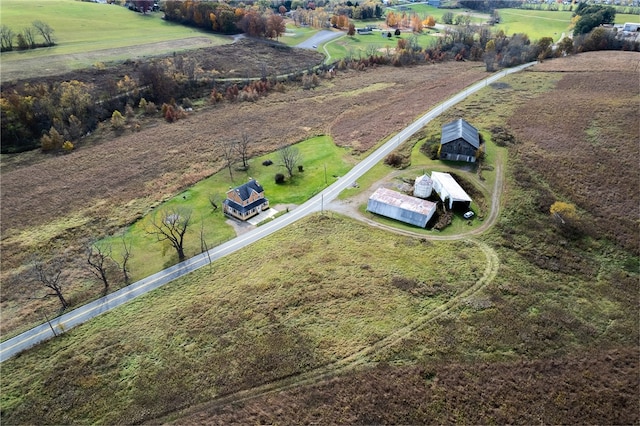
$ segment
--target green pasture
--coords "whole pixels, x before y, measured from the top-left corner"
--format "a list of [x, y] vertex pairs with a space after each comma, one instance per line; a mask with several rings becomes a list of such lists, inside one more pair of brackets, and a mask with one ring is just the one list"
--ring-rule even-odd
[[148, 43], [171, 41], [193, 37], [206, 37], [211, 39], [212, 43], [223, 44], [228, 42], [227, 38], [177, 24], [164, 21], [161, 12], [142, 14], [133, 12], [122, 6], [67, 0], [1, 0], [0, 5], [0, 18], [2, 25], [6, 25], [17, 34], [37, 20], [47, 23], [54, 31], [53, 35], [56, 46], [20, 52], [2, 52], [2, 60], [7, 61], [62, 54], [81, 53], [113, 48], [133, 47]]
[[352, 58], [367, 57], [370, 50], [374, 49], [379, 53], [393, 53], [393, 50], [397, 47], [398, 39], [409, 39], [416, 37], [417, 44], [424, 48], [432, 46], [436, 42], [436, 38], [431, 35], [434, 31], [426, 30], [419, 34], [414, 34], [409, 31], [403, 31], [399, 37], [393, 36], [390, 38], [382, 36], [380, 31], [375, 31], [370, 34], [349, 36], [345, 35], [336, 39], [327, 42], [324, 46], [329, 54], [327, 61], [334, 61], [346, 58]]
[[515, 33], [524, 33], [528, 35], [530, 40], [534, 41], [546, 37], [552, 37], [554, 41], [558, 41], [564, 32], [567, 36], [573, 31], [570, 29], [572, 14], [571, 12], [557, 11], [547, 11], [516, 9], [498, 9], [501, 19], [501, 23], [494, 26], [495, 30], [503, 30], [506, 35], [511, 35]]
[[[256, 179], [263, 187], [272, 208], [279, 204], [301, 204], [345, 174], [351, 168], [347, 149], [336, 147], [330, 137], [323, 136], [309, 139], [294, 146], [300, 151], [303, 172], [299, 172], [296, 167], [293, 178], [288, 177], [288, 173], [278, 158], [278, 153], [273, 153], [250, 159], [248, 171], [237, 170], [238, 163], [232, 167], [232, 180], [227, 168], [200, 182], [158, 206], [144, 217], [129, 227], [124, 236], [132, 244], [130, 264], [131, 276], [136, 281], [176, 263], [178, 259], [174, 249], [166, 242], [158, 242], [155, 236], [149, 234], [150, 222], [156, 213], [167, 210], [191, 210], [191, 219], [185, 239], [185, 255], [191, 257], [201, 252], [201, 232], [207, 247], [211, 248], [235, 237], [235, 231], [231, 226], [225, 223], [226, 219], [222, 211], [222, 203], [226, 196], [226, 191], [245, 182], [250, 178]], [[121, 236], [114, 236], [97, 243], [101, 245], [110, 245], [117, 258], [122, 251]], [[285, 184], [277, 185], [274, 178], [276, 173], [281, 173], [287, 176]], [[261, 164], [269, 158], [274, 164], [267, 166]], [[210, 198], [219, 206], [215, 211], [211, 205]]]
[[284, 44], [291, 46], [295, 46], [298, 44], [303, 42], [319, 31], [315, 28], [309, 27], [302, 27], [294, 25], [291, 23], [287, 23], [286, 28], [285, 34], [280, 37], [278, 41]]

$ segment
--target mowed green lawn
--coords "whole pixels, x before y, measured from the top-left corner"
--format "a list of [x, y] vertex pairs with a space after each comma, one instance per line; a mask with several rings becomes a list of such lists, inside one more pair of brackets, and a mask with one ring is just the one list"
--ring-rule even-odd
[[0, 21], [18, 34], [37, 20], [47, 23], [54, 31], [53, 35], [56, 47], [32, 50], [24, 52], [6, 52], [2, 54], [2, 60], [7, 61], [59, 54], [80, 53], [112, 48], [129, 47], [150, 43], [183, 39], [194, 37], [207, 37], [217, 44], [223, 44], [229, 42], [227, 38], [177, 24], [167, 22], [162, 19], [162, 12], [149, 13], [145, 15], [131, 11], [122, 6], [84, 2], [72, 0], [1, 0], [0, 5]]
[[[158, 242], [156, 237], [148, 233], [155, 215], [167, 210], [176, 211], [191, 211], [191, 220], [185, 238], [184, 246], [187, 258], [202, 252], [201, 239], [209, 249], [225, 242], [236, 236], [232, 227], [226, 223], [226, 218], [222, 211], [222, 202], [226, 197], [227, 190], [245, 183], [251, 178], [255, 179], [265, 188], [265, 194], [273, 208], [279, 204], [301, 204], [345, 174], [352, 167], [348, 150], [336, 146], [330, 137], [322, 136], [307, 140], [295, 145], [300, 154], [303, 172], [299, 172], [296, 166], [293, 177], [288, 177], [288, 172], [281, 163], [278, 152], [264, 155], [248, 160], [249, 168], [246, 172], [237, 170], [238, 164], [233, 164], [231, 176], [227, 168], [198, 183], [167, 201], [135, 223], [126, 231], [125, 238], [131, 242], [132, 257], [129, 264], [132, 279], [141, 279], [176, 263], [178, 259], [176, 252], [167, 242]], [[121, 236], [114, 236], [97, 243], [104, 247], [111, 246], [117, 258], [122, 250]], [[275, 173], [281, 173], [287, 176], [285, 183], [280, 185], [275, 183]], [[218, 207], [215, 211], [209, 199], [214, 199]], [[266, 160], [270, 160], [274, 163], [268, 167], [262, 164]]]

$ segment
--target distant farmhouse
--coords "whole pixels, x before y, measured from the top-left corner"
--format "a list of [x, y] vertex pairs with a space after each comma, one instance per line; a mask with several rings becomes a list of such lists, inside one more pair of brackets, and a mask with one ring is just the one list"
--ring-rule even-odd
[[477, 129], [463, 119], [459, 119], [443, 126], [442, 130], [440, 146], [440, 159], [452, 161], [462, 161], [474, 163], [481, 147], [481, 140]]
[[371, 212], [416, 226], [424, 228], [435, 213], [437, 205], [433, 202], [413, 197], [385, 188], [378, 188], [370, 197], [367, 206], [367, 210]]
[[431, 178], [433, 182], [433, 188], [446, 207], [448, 199], [448, 207], [450, 210], [454, 208], [454, 204], [468, 209], [472, 200], [471, 198], [449, 173], [435, 172], [431, 172]]
[[264, 195], [264, 189], [256, 180], [252, 179], [246, 183], [230, 190], [226, 194], [227, 197], [223, 203], [224, 209], [224, 213], [231, 216], [244, 221], [256, 215], [269, 208], [269, 204], [268, 200]]

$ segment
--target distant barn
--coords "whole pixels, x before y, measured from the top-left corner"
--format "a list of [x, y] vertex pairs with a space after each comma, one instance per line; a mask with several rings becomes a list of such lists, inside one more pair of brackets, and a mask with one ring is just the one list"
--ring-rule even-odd
[[433, 216], [436, 210], [436, 203], [410, 196], [385, 188], [379, 188], [370, 196], [367, 207], [367, 210], [371, 212], [416, 226], [424, 228]]
[[475, 162], [481, 143], [479, 132], [476, 128], [463, 119], [459, 119], [447, 124], [442, 127], [440, 147], [440, 159], [444, 160], [455, 161]]
[[447, 200], [448, 202], [449, 209], [453, 209], [455, 202], [456, 205], [468, 208], [472, 200], [468, 194], [464, 190], [449, 173], [435, 172], [435, 171], [431, 173], [431, 178], [433, 182], [433, 189], [438, 195], [444, 204], [447, 205]]

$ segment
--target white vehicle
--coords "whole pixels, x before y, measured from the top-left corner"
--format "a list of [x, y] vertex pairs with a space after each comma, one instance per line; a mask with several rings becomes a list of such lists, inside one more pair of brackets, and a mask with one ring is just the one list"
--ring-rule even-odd
[[466, 219], [470, 219], [474, 216], [474, 212], [472, 211], [468, 211], [462, 215]]

